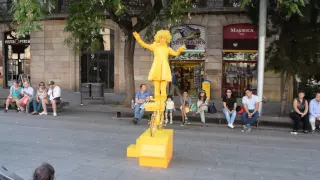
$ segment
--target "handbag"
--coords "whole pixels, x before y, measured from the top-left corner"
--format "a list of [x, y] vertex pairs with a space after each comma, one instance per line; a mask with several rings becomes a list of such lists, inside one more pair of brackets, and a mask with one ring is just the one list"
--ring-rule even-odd
[[217, 111], [216, 106], [215, 108], [214, 102], [212, 105], [208, 105], [208, 113], [215, 114]]
[[25, 97], [21, 98], [20, 103], [21, 108], [22, 107], [26, 105], [28, 101], [29, 97], [27, 96], [23, 96]]

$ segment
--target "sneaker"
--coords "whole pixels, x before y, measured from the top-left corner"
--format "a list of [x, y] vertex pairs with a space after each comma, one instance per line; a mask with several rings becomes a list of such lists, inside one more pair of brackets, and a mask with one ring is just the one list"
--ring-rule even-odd
[[320, 133], [320, 128], [316, 128], [315, 130], [316, 132]]
[[181, 126], [185, 126], [185, 124], [186, 123], [182, 122]]
[[4, 112], [7, 113], [8, 111], [8, 109], [5, 109]]
[[170, 120], [170, 124], [173, 124], [173, 122], [174, 121]]
[[250, 127], [248, 128], [247, 128], [246, 132], [251, 132], [252, 129]]
[[53, 113], [53, 116], [56, 117], [57, 115], [57, 113]]
[[299, 133], [295, 130], [294, 129], [291, 133], [291, 134], [296, 135]]
[[168, 123], [168, 119], [166, 119], [165, 122], [166, 125]]
[[185, 122], [186, 120], [186, 124], [191, 124], [191, 123], [186, 117]]
[[246, 131], [248, 127], [245, 125], [243, 125], [242, 133], [243, 132], [245, 132]]
[[44, 111], [40, 113], [38, 114], [40, 115], [47, 115], [48, 113]]
[[303, 134], [308, 134], [308, 131], [306, 130], [302, 131], [305, 133]]
[[228, 124], [228, 128], [233, 129], [234, 129], [234, 126], [232, 124]]

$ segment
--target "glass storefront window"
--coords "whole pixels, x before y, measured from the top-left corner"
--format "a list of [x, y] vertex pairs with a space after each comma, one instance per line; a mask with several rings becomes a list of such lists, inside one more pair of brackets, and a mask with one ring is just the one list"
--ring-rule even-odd
[[223, 64], [223, 74], [222, 87], [222, 96], [224, 96], [227, 89], [233, 90], [232, 91], [234, 96], [239, 98], [245, 95], [244, 90], [244, 89], [248, 87], [250, 87], [256, 94], [257, 84], [257, 63], [255, 62], [248, 62], [244, 61], [238, 62], [224, 61]]

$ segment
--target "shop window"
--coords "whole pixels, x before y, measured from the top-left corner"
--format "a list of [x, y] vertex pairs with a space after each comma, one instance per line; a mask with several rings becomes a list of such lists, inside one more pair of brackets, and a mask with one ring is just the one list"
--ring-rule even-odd
[[223, 63], [222, 78], [223, 76], [222, 83], [222, 92], [221, 97], [225, 96], [225, 93], [227, 89], [233, 90], [232, 91], [234, 96], [236, 97], [240, 97], [244, 96], [244, 89], [250, 87], [256, 94], [257, 84], [257, 53], [253, 52], [249, 53], [244, 52], [240, 52], [236, 53], [234, 52], [232, 53], [223, 53]]

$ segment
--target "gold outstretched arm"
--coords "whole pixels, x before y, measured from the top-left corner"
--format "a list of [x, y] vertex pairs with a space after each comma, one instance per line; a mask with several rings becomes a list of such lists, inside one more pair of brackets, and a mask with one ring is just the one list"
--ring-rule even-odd
[[186, 47], [185, 46], [181, 46], [180, 49], [179, 47], [177, 51], [175, 51], [171, 48], [169, 48], [169, 54], [172, 56], [179, 56], [185, 49], [186, 51]]
[[143, 40], [142, 41], [140, 36], [137, 32], [133, 32], [133, 36], [134, 36], [136, 40], [139, 44], [141, 46], [144, 48], [149, 49], [147, 50], [153, 51], [154, 49], [152, 45], [150, 44], [145, 43]]

